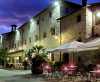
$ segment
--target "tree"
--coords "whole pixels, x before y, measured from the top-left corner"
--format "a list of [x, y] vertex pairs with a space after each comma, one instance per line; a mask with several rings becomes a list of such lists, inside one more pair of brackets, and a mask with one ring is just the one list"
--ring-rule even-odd
[[41, 46], [36, 46], [38, 45], [34, 46], [33, 47], [31, 51], [35, 53], [37, 53], [35, 54], [40, 56], [45, 60], [47, 60], [47, 54], [48, 54], [43, 46], [39, 45]]
[[7, 49], [0, 49], [0, 64], [2, 64], [4, 66], [6, 64], [7, 60], [7, 55], [8, 57], [7, 53]]
[[36, 46], [38, 45], [34, 46], [33, 45], [32, 51], [36, 53], [38, 56], [40, 53], [40, 52], [43, 48], [43, 46], [39, 45], [41, 46]]
[[44, 58], [45, 59], [47, 59], [47, 54], [48, 54], [44, 48], [44, 47], [40, 45], [41, 46], [36, 46], [38, 45], [34, 46], [33, 46], [31, 50], [30, 48], [26, 55], [26, 57], [27, 55], [30, 60], [32, 56], [32, 53], [36, 53], [35, 54], [40, 56]]
[[43, 47], [44, 46], [39, 45], [41, 46], [36, 46], [38, 45], [34, 46], [33, 47], [33, 48], [28, 51], [28, 56], [29, 58], [33, 56], [31, 56], [33, 52], [34, 53], [37, 55], [33, 58], [31, 58], [32, 63], [31, 67], [32, 66], [31, 68], [32, 74], [41, 74], [43, 70], [42, 69], [41, 67], [42, 63], [47, 61], [47, 53]]

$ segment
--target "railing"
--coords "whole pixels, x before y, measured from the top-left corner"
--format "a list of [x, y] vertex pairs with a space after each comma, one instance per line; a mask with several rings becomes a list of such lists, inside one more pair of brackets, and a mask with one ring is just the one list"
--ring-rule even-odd
[[15, 52], [18, 51], [25, 49], [26, 49], [26, 45], [22, 45], [24, 46], [18, 46], [20, 47], [16, 48], [9, 49], [9, 53]]

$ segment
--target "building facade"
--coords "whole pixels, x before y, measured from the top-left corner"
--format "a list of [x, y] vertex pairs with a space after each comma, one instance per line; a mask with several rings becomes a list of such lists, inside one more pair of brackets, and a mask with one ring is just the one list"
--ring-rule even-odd
[[[79, 10], [78, 11], [73, 13], [69, 15], [64, 16], [59, 19], [57, 19], [61, 21], [61, 42], [62, 44], [73, 41], [77, 41], [86, 43], [87, 42], [91, 41], [95, 39], [100, 38], [100, 34], [99, 36], [100, 31], [99, 26], [100, 28], [100, 3], [94, 3], [96, 4], [88, 5], [87, 5], [83, 7]], [[91, 51], [87, 51], [78, 53], [74, 53], [78, 56], [78, 54], [80, 54], [79, 56], [81, 56], [81, 60], [83, 60], [86, 64], [91, 63], [96, 63], [98, 61], [99, 55], [100, 51], [99, 53], [100, 50], [93, 50]], [[71, 55], [68, 54], [68, 53], [64, 53], [64, 54], [69, 56], [68, 57], [69, 59]], [[64, 58], [65, 56], [63, 55], [62, 59], [66, 59]], [[76, 60], [77, 59], [79, 57], [75, 57]], [[74, 54], [72, 53], [70, 53], [70, 54]], [[98, 58], [95, 57], [97, 57], [98, 55]], [[98, 46], [100, 46], [99, 44]], [[76, 56], [75, 54], [74, 56]], [[66, 60], [68, 60], [67, 58]], [[100, 64], [100, 61], [99, 62]]]
[[[47, 8], [31, 19], [30, 20], [30, 21], [24, 24], [18, 29], [12, 31], [8, 33], [3, 34], [2, 36], [3, 36], [0, 40], [2, 44], [3, 48], [7, 48], [9, 51], [9, 55], [8, 59], [7, 59], [9, 63], [18, 64], [18, 63], [22, 63], [25, 59], [25, 55], [29, 49], [30, 49], [35, 45], [41, 45], [45, 48], [51, 49], [59, 46], [68, 42], [70, 42], [76, 40], [81, 42], [85, 42], [100, 36], [99, 28], [100, 26], [100, 19], [98, 18], [96, 13], [100, 11], [99, 8], [100, 8], [99, 4], [96, 4], [83, 6], [73, 3], [69, 2], [65, 2], [60, 0], [58, 4], [54, 5], [53, 4], [51, 5]], [[54, 57], [55, 61], [59, 61], [60, 57], [60, 53], [55, 53], [59, 55], [54, 55]], [[63, 61], [63, 58], [62, 59]]]

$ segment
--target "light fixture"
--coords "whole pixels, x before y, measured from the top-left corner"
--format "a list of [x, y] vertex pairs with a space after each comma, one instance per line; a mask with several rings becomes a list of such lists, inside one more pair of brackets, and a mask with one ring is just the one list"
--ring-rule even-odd
[[59, 5], [59, 0], [55, 0], [54, 5], [55, 6], [59, 6], [60, 4]]
[[28, 60], [28, 57], [25, 57], [25, 60]]
[[55, 35], [54, 37], [57, 41], [58, 38], [59, 37]]
[[19, 60], [19, 57], [16, 57], [16, 60]]
[[97, 12], [96, 15], [98, 17], [100, 17], [100, 12]]

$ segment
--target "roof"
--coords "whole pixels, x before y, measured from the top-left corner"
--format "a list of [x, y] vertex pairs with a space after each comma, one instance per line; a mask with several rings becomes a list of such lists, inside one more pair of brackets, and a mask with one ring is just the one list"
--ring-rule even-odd
[[[68, 1], [64, 1], [65, 5], [69, 5], [68, 4], [75, 8], [78, 8], [82, 6], [79, 4]], [[50, 8], [52, 4], [48, 4], [50, 5], [48, 6], [44, 9], [34, 16], [32, 17], [37, 17], [44, 12]], [[25, 27], [23, 26], [27, 24], [27, 23], [30, 19], [27, 21], [18, 28], [21, 29], [21, 27]], [[8, 32], [6, 33], [1, 34], [4, 35], [11, 33], [12, 32]]]
[[95, 11], [96, 8], [99, 8], [100, 10], [100, 3], [93, 3], [89, 5], [88, 8], [91, 8], [92, 11]]
[[11, 32], [7, 32], [7, 33], [0, 34], [2, 35], [6, 35], [4, 36], [11, 34]]
[[59, 20], [60, 20], [73, 14], [74, 14], [79, 11], [82, 7], [72, 12], [60, 17], [61, 18], [56, 19]]
[[[74, 7], [74, 8], [79, 7], [77, 8], [82, 7], [82, 5], [68, 1], [63, 1], [64, 4], [67, 5], [69, 4], [70, 5]], [[33, 17], [37, 17], [38, 16], [50, 8], [51, 8], [52, 3], [51, 5], [50, 3], [50, 5], [41, 11], [36, 15]]]
[[96, 38], [93, 40], [89, 40], [91, 41], [86, 42], [86, 46], [89, 47], [93, 47], [100, 46], [100, 38]]
[[93, 3], [89, 5], [91, 6], [100, 6], [100, 2], [98, 3]]

